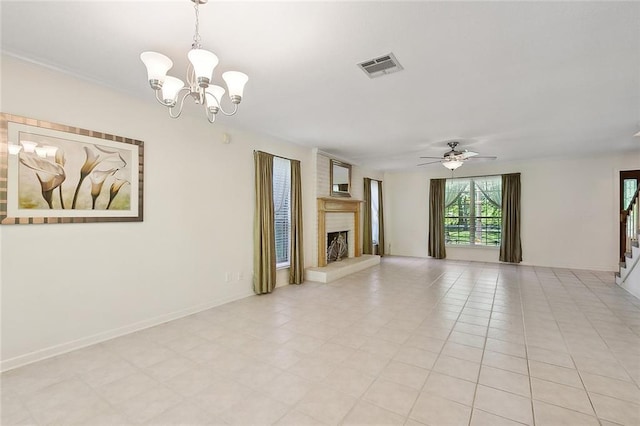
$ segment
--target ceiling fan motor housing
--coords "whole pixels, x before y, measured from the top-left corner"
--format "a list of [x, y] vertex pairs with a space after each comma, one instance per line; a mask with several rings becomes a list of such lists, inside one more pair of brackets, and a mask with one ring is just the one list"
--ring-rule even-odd
[[445, 159], [452, 157], [458, 156], [464, 153], [461, 151], [456, 150], [456, 148], [459, 143], [455, 141], [451, 141], [453, 142], [448, 142], [447, 144], [451, 149], [451, 150], [445, 153], [444, 156]]

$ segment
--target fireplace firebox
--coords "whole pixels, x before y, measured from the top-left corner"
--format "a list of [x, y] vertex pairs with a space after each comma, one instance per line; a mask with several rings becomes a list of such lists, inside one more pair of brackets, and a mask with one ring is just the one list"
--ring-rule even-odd
[[337, 232], [331, 232], [327, 233], [327, 263], [338, 261], [348, 257], [348, 231], [339, 231]]

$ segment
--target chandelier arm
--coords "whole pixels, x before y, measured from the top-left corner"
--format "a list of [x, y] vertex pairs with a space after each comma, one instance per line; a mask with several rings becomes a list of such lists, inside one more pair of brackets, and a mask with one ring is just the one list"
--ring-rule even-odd
[[170, 106], [166, 104], [160, 97], [161, 89], [156, 89], [155, 92], [155, 97], [158, 102], [162, 105], [166, 107]]
[[222, 105], [219, 106], [219, 111], [223, 113], [223, 115], [227, 116], [231, 116], [235, 114], [238, 110], [238, 104], [234, 104], [234, 108], [233, 111], [229, 112], [225, 111], [222, 107]]
[[[164, 106], [170, 108], [172, 108], [171, 104], [164, 102], [160, 97], [161, 89], [157, 89], [156, 91], [155, 89], [155, 97], [158, 102], [159, 103]], [[184, 90], [188, 91], [187, 92], [186, 94], [189, 94], [189, 89], [185, 87], [178, 92], [179, 93]], [[183, 100], [184, 102], [184, 98], [183, 96]]]
[[188, 89], [185, 94], [182, 97], [179, 104], [178, 111], [176, 115], [172, 114], [173, 108], [175, 108], [175, 104], [174, 106], [169, 108], [169, 113], [170, 117], [175, 119], [176, 118], [180, 117], [181, 114], [183, 110], [184, 102], [185, 99], [190, 93]]
[[193, 66], [190, 61], [188, 63], [186, 76], [187, 82], [190, 88], [191, 87], [197, 86], [196, 81], [195, 72]]
[[173, 108], [169, 108], [168, 110], [170, 118], [176, 119], [179, 118], [182, 112], [182, 108], [179, 108], [179, 110], [177, 114], [176, 115], [172, 114]]
[[205, 107], [204, 110], [208, 121], [212, 124], [215, 122], [216, 116], [216, 115], [212, 113]]

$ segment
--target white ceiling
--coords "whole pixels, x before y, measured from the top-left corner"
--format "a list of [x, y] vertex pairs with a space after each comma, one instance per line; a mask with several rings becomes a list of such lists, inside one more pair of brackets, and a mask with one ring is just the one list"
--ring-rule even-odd
[[[238, 115], [222, 118], [225, 123], [310, 146], [374, 169], [415, 169], [420, 155], [442, 155], [449, 139], [462, 140], [461, 147], [508, 160], [625, 150], [640, 157], [640, 138], [632, 136], [640, 130], [640, 2], [271, 2], [211, 1], [200, 10], [203, 47], [217, 53], [221, 62], [215, 74], [231, 69], [243, 70], [250, 77]], [[2, 48], [4, 52], [52, 66], [155, 102], [138, 55], [147, 49], [162, 52], [175, 60], [172, 74], [184, 79], [187, 52], [192, 42], [194, 22], [191, 0], [126, 2], [102, 1], [1, 1]], [[370, 80], [355, 64], [393, 51], [405, 71]], [[197, 107], [187, 104], [186, 113], [203, 114]]]

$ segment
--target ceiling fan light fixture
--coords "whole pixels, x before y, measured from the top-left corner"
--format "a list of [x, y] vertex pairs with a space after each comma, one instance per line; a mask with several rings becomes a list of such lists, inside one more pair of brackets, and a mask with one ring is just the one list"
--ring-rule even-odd
[[463, 161], [455, 160], [447, 160], [442, 162], [442, 165], [448, 169], [453, 171], [463, 165]]

